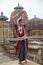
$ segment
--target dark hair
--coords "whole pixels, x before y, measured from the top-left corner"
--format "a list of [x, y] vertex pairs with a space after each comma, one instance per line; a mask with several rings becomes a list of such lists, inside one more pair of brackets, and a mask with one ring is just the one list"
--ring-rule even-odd
[[22, 20], [21, 18], [19, 21], [19, 24]]

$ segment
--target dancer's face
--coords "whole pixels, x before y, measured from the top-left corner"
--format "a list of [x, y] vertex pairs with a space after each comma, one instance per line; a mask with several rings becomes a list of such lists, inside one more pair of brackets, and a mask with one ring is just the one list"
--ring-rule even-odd
[[20, 23], [19, 21], [19, 25], [22, 26], [23, 26], [23, 19]]

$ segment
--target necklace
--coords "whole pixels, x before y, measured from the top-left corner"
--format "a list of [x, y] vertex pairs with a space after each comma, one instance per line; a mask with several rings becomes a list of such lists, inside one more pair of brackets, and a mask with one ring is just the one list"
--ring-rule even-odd
[[20, 35], [22, 32], [22, 26], [19, 26], [19, 30], [18, 28]]

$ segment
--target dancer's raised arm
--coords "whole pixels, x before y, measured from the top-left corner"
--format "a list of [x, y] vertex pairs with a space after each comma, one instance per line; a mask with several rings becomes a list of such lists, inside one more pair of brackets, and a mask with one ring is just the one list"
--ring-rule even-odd
[[18, 13], [14, 16], [12, 17], [13, 21], [16, 17], [18, 19], [22, 14], [23, 13], [25, 12], [20, 12]]

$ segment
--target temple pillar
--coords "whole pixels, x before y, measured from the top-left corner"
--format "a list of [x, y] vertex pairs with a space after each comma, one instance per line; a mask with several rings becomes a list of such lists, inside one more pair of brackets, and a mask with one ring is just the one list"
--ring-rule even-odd
[[38, 60], [38, 64], [39, 62], [41, 65], [42, 60], [41, 56], [42, 52], [41, 53], [41, 48], [39, 48], [38, 51], [38, 58], [37, 56]]

